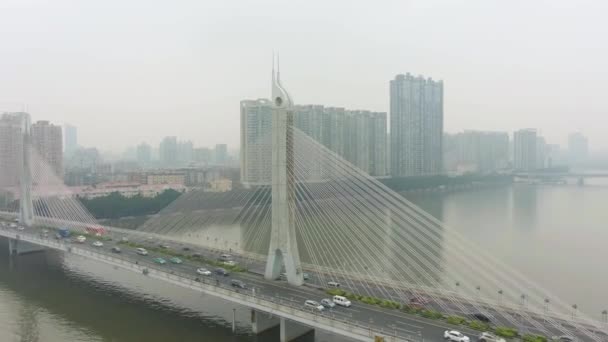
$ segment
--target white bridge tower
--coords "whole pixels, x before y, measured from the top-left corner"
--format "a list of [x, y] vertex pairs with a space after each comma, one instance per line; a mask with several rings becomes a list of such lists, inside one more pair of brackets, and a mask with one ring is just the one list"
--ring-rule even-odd
[[28, 113], [20, 113], [21, 119], [21, 130], [23, 138], [22, 147], [21, 165], [19, 165], [20, 171], [20, 211], [19, 216], [20, 224], [27, 226], [31, 226], [33, 222], [34, 214], [32, 200], [32, 184], [31, 161], [32, 136], [31, 135], [31, 120]]
[[272, 122], [272, 222], [269, 251], [264, 278], [272, 280], [279, 278], [283, 264], [285, 267], [288, 284], [299, 286], [303, 284], [303, 276], [298, 249], [294, 221], [295, 199], [294, 158], [292, 126], [293, 128], [293, 101], [282, 85], [280, 79], [280, 74], [277, 57], [277, 71], [275, 75], [273, 58], [272, 83], [272, 99], [273, 103]]

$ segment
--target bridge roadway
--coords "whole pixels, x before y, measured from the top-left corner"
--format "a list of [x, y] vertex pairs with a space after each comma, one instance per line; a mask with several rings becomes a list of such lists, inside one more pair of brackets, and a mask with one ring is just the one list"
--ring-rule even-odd
[[[350, 308], [337, 307], [321, 314], [312, 312], [304, 308], [303, 303], [306, 299], [318, 300], [330, 297], [321, 289], [319, 277], [313, 271], [306, 287], [292, 287], [283, 281], [268, 281], [262, 277], [263, 263], [259, 262], [252, 267], [253, 272], [242, 272], [234, 273], [227, 277], [216, 276], [204, 277], [196, 273], [197, 267], [205, 267], [211, 271], [215, 267], [186, 260], [181, 264], [156, 265], [152, 262], [153, 258], [167, 256], [150, 251], [148, 256], [137, 255], [134, 248], [121, 245], [122, 254], [115, 254], [110, 251], [114, 244], [106, 241], [103, 247], [93, 247], [90, 240], [83, 244], [53, 241], [52, 235], [47, 239], [40, 239], [40, 228], [32, 227], [21, 231], [0, 227], [0, 234], [9, 237], [18, 233], [21, 239], [53, 248], [65, 250], [70, 246], [73, 252], [82, 250], [79, 254], [90, 258], [94, 255], [101, 256], [93, 259], [108, 262], [105, 256], [120, 261], [121, 266], [130, 265], [130, 269], [140, 273], [143, 268], [149, 268], [159, 279], [168, 280], [168, 276], [180, 277], [181, 281], [170, 281], [184, 287], [183, 281], [189, 281], [188, 287], [200, 290], [200, 285], [210, 285], [219, 289], [235, 291], [230, 285], [230, 279], [239, 279], [248, 285], [248, 291], [240, 290], [240, 295], [244, 294], [251, 299], [262, 298], [300, 312], [311, 314], [319, 319], [313, 323], [315, 327], [342, 335], [349, 336], [344, 332], [321, 323], [321, 320], [344, 322], [363, 331], [363, 339], [352, 337], [357, 340], [371, 340], [370, 331], [374, 330], [375, 334], [390, 337], [396, 336], [398, 340], [421, 341], [443, 341], [443, 330], [451, 328], [455, 328], [472, 337], [480, 333], [463, 327], [452, 327], [441, 321], [428, 320], [421, 317], [409, 315], [396, 310], [386, 309], [357, 302]], [[158, 247], [159, 243], [168, 245], [170, 249], [178, 251], [187, 245], [173, 241], [153, 241], [138, 234], [129, 235], [121, 233], [121, 236], [127, 236], [129, 240], [144, 245]], [[192, 253], [199, 253], [208, 259], [215, 259], [218, 255], [216, 251], [203, 249], [199, 246], [188, 246]], [[518, 327], [521, 331], [540, 333], [535, 327], [522, 319]], [[460, 313], [464, 316], [476, 310], [470, 305], [466, 312], [454, 305], [453, 310]], [[259, 311], [270, 312], [279, 316], [285, 316], [273, 308], [258, 308]], [[492, 308], [484, 307], [484, 312], [494, 317]], [[427, 306], [431, 308], [440, 309], [437, 304], [431, 301]], [[507, 322], [494, 321], [498, 325], [513, 326]], [[552, 328], [548, 330], [556, 335], [560, 335], [559, 331]], [[591, 340], [585, 336], [578, 336], [581, 341]], [[251, 303], [236, 303], [251, 307]], [[197, 278], [201, 279], [201, 283], [192, 282]], [[245, 264], [245, 260], [239, 260], [236, 254], [237, 261]], [[205, 291], [212, 295], [218, 295], [212, 291]], [[516, 312], [512, 312], [515, 317], [520, 315]], [[228, 300], [236, 301], [229, 296]], [[51, 241], [55, 245], [48, 245]]]

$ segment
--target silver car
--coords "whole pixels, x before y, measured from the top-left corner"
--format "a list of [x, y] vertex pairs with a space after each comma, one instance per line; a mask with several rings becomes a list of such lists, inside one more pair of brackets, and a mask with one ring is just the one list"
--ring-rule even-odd
[[330, 299], [327, 298], [320, 300], [320, 304], [326, 308], [334, 308], [336, 304]]

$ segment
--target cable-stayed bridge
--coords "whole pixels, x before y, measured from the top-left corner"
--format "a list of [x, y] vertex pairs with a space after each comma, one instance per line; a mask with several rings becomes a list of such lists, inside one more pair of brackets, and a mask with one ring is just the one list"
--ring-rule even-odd
[[[267, 186], [216, 194], [193, 191], [183, 195], [137, 230], [104, 227], [108, 234], [101, 237], [91, 236], [91, 228], [101, 226], [71, 193], [29, 142], [28, 120], [24, 120], [22, 158], [16, 165], [2, 165], [19, 171], [0, 174], [0, 184], [4, 193], [11, 193], [15, 200], [1, 214], [8, 220], [19, 218], [22, 231], [3, 226], [0, 235], [9, 238], [11, 251], [24, 252], [50, 248], [90, 258], [213, 295], [252, 309], [253, 328], [256, 333], [279, 324], [283, 340], [289, 340], [315, 327], [362, 341], [381, 337], [388, 341], [421, 340], [435, 341], [443, 338], [443, 330], [453, 328], [471, 335], [479, 333], [476, 329], [505, 331], [501, 327], [516, 329], [520, 335], [570, 336], [582, 341], [607, 341], [605, 323], [587, 316], [575, 306], [517, 272], [436, 219], [294, 127], [291, 121], [291, 99], [276, 77], [273, 83], [273, 133], [259, 143], [272, 145], [272, 183]], [[353, 307], [320, 311], [304, 306], [304, 301], [331, 297], [327, 290], [350, 297]], [[43, 230], [60, 227], [105, 242], [104, 248], [54, 238]], [[219, 254], [231, 254], [238, 265], [225, 267], [234, 271], [230, 277], [197, 275], [197, 267], [217, 267]], [[147, 247], [153, 256], [181, 255], [185, 262], [173, 265], [158, 265], [135, 252], [135, 247]], [[231, 287], [229, 280], [234, 278], [247, 284], [245, 289]], [[108, 248], [117, 243], [123, 247], [123, 254], [112, 254]], [[459, 324], [459, 317], [467, 321], [466, 325]], [[6, 176], [15, 174], [21, 175], [17, 179]], [[279, 281], [283, 273], [287, 281]]]

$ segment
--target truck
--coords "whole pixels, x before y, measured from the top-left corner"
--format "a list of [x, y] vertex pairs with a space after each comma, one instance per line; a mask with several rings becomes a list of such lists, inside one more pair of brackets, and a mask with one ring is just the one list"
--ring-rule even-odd
[[60, 228], [59, 230], [58, 228], [58, 233], [62, 238], [66, 238], [70, 236], [70, 232], [69, 229], [65, 228]]

